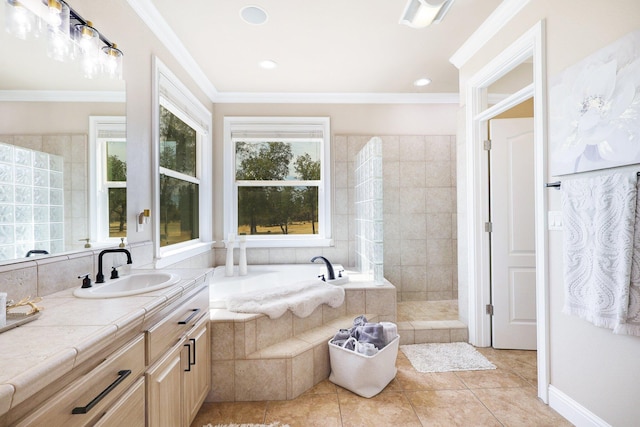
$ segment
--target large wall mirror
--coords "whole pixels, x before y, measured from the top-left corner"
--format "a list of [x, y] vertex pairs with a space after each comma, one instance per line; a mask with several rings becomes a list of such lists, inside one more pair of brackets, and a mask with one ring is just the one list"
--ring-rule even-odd
[[46, 31], [36, 38], [33, 33], [21, 40], [6, 30], [9, 0], [0, 0], [0, 122], [0, 264], [27, 257], [83, 250], [89, 238], [91, 244], [100, 243], [126, 236], [126, 160], [125, 156], [126, 130], [125, 81], [104, 76], [90, 79], [84, 77], [79, 61], [60, 62], [48, 57]]

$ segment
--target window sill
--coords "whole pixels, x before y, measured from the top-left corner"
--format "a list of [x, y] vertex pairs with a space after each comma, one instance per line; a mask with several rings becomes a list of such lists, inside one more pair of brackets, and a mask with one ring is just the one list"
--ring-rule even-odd
[[172, 250], [162, 251], [157, 257], [155, 261], [155, 268], [163, 268], [187, 259], [209, 251], [213, 249], [214, 240], [210, 242], [201, 242]]
[[[246, 241], [246, 248], [294, 248], [317, 247], [330, 247], [334, 245], [333, 239], [327, 239], [323, 238], [317, 239], [257, 239], [248, 239]], [[238, 247], [238, 242], [236, 241], [234, 246]], [[225, 248], [228, 242], [225, 240]]]

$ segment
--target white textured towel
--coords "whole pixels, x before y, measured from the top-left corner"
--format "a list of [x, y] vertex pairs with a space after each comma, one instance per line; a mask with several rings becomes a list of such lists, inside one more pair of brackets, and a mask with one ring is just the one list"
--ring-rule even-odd
[[565, 296], [564, 312], [583, 318], [597, 326], [609, 328], [620, 333], [633, 333], [633, 328], [620, 327], [629, 321], [632, 255], [634, 251], [634, 236], [636, 219], [637, 179], [635, 173], [614, 173], [595, 177], [566, 180], [562, 183], [562, 199], [564, 234]]
[[625, 334], [640, 336], [640, 195], [640, 181], [638, 181], [636, 191], [635, 226], [634, 230], [633, 247], [631, 266], [629, 293], [629, 306], [626, 320], [618, 325], [614, 328], [614, 333]]
[[324, 303], [334, 308], [340, 306], [344, 302], [345, 292], [343, 288], [328, 284], [319, 280], [299, 282], [288, 286], [250, 292], [233, 296], [227, 301], [227, 309], [232, 312], [255, 313], [267, 314], [272, 320], [281, 316], [290, 309], [296, 316], [303, 318], [308, 316], [320, 305]]

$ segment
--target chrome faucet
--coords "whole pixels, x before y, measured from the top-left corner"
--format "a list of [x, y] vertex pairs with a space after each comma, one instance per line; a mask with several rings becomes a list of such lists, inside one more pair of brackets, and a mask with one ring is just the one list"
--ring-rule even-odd
[[117, 249], [107, 249], [100, 252], [98, 259], [98, 272], [96, 276], [96, 283], [104, 283], [104, 278], [102, 262], [103, 255], [106, 253], [125, 253], [127, 256], [127, 264], [132, 264], [131, 253], [126, 249], [121, 248]]
[[325, 264], [327, 269], [328, 276], [328, 280], [335, 280], [335, 275], [333, 267], [329, 260], [322, 256], [314, 256], [310, 261], [310, 262], [314, 263], [317, 259], [321, 259]]

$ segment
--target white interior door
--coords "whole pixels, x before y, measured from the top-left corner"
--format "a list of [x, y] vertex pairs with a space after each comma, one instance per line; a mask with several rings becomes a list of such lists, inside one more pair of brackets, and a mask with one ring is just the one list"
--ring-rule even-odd
[[494, 348], [536, 350], [536, 304], [534, 160], [533, 118], [490, 120], [491, 149], [490, 154], [490, 199], [492, 231], [491, 236], [491, 295], [493, 308], [492, 329], [492, 344]]

